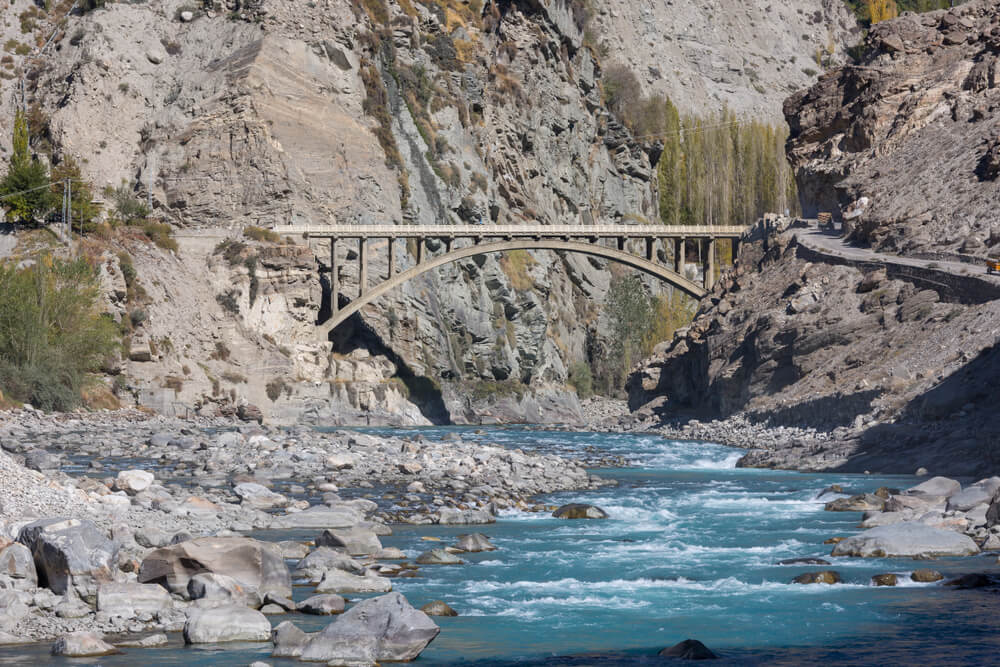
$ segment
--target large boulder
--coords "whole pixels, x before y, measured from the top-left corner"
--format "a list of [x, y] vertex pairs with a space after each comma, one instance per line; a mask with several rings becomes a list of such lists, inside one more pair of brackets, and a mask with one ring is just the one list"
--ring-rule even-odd
[[373, 555], [379, 553], [382, 549], [382, 544], [373, 530], [359, 526], [355, 526], [347, 529], [327, 529], [316, 540], [316, 546], [342, 550], [351, 556]]
[[463, 564], [463, 560], [443, 549], [434, 549], [421, 553], [416, 559], [416, 563], [424, 565], [458, 565]]
[[979, 549], [975, 542], [967, 536], [951, 530], [935, 528], [919, 522], [909, 521], [886, 526], [879, 526], [847, 538], [836, 544], [832, 552], [833, 556], [890, 557], [913, 557], [964, 556], [978, 553]]
[[13, 543], [0, 550], [0, 575], [10, 582], [13, 588], [24, 590], [28, 590], [36, 588], [38, 584], [38, 577], [32, 553], [25, 545], [18, 543]]
[[303, 661], [330, 661], [367, 657], [368, 647], [373, 649], [372, 661], [403, 662], [415, 659], [441, 630], [425, 613], [412, 607], [402, 595], [397, 592], [363, 601], [339, 617], [309, 641], [301, 655]]
[[337, 569], [354, 574], [364, 574], [364, 567], [357, 561], [343, 553], [328, 547], [319, 547], [297, 563], [294, 574], [298, 578], [306, 578], [313, 582], [319, 582], [327, 570]]
[[299, 657], [305, 647], [313, 637], [314, 633], [306, 633], [289, 621], [285, 621], [273, 628], [271, 637], [274, 647], [271, 657]]
[[155, 480], [154, 474], [144, 470], [126, 470], [119, 472], [115, 480], [115, 488], [130, 495], [135, 495], [149, 488]]
[[4, 591], [0, 593], [0, 630], [6, 631], [13, 630], [22, 619], [30, 613], [28, 606], [22, 596], [27, 594], [13, 591]]
[[336, 508], [321, 506], [311, 507], [303, 511], [276, 517], [268, 526], [272, 529], [295, 529], [299, 528], [330, 529], [340, 529], [349, 528], [360, 523], [364, 518], [360, 511], [350, 507], [341, 505]]
[[820, 584], [833, 585], [841, 582], [841, 577], [838, 572], [830, 570], [814, 572], [800, 574], [793, 579], [793, 583], [800, 584]]
[[147, 613], [152, 615], [172, 607], [172, 602], [169, 592], [161, 586], [155, 584], [123, 583], [102, 583], [97, 592], [97, 610], [108, 614], [130, 618], [139, 614]]
[[86, 657], [101, 656], [119, 653], [118, 649], [102, 640], [100, 635], [90, 632], [78, 631], [61, 636], [52, 646], [50, 651], [53, 656], [76, 657]]
[[338, 569], [331, 569], [326, 572], [316, 588], [316, 593], [335, 593], [339, 594], [362, 593], [384, 593], [392, 590], [392, 585], [389, 579], [378, 576], [357, 576]]
[[486, 536], [480, 533], [474, 533], [460, 535], [454, 547], [463, 551], [472, 553], [497, 550], [496, 546], [492, 544]]
[[187, 591], [189, 599], [199, 601], [199, 606], [229, 606], [233, 605], [259, 608], [263, 601], [257, 592], [246, 588], [236, 579], [227, 575], [212, 573], [200, 573], [191, 577], [188, 583]]
[[268, 641], [271, 637], [271, 625], [263, 613], [243, 606], [223, 606], [208, 608], [197, 608], [190, 610], [183, 631], [184, 640], [188, 644], [215, 643], [237, 641]]
[[569, 519], [603, 519], [608, 518], [608, 514], [601, 508], [592, 505], [577, 503], [569, 503], [558, 508], [553, 512], [552, 516], [556, 518]]
[[112, 541], [90, 520], [51, 518], [29, 523], [21, 529], [17, 540], [31, 551], [39, 577], [39, 584], [46, 586], [56, 593], [64, 594], [72, 588], [85, 601], [92, 602], [96, 597], [99, 584], [112, 581], [117, 559], [118, 545]]
[[312, 596], [297, 604], [296, 610], [302, 613], [313, 615], [330, 615], [342, 613], [345, 608], [345, 600], [342, 596], [334, 594], [322, 594]]
[[159, 583], [172, 592], [187, 598], [189, 581], [195, 574], [210, 573], [226, 575], [236, 580], [245, 590], [255, 593], [262, 599], [268, 592], [283, 597], [291, 597], [291, 578], [280, 549], [275, 544], [244, 537], [206, 537], [186, 541], [154, 550], [147, 555], [141, 564], [138, 579], [140, 583]]
[[961, 484], [955, 480], [945, 477], [937, 476], [904, 491], [904, 494], [909, 495], [940, 496], [947, 498], [961, 491]]
[[947, 511], [952, 511], [967, 512], [977, 506], [983, 504], [989, 504], [997, 490], [992, 484], [977, 483], [966, 488], [948, 498], [946, 507]]
[[885, 504], [885, 499], [870, 493], [852, 496], [847, 498], [838, 498], [825, 504], [825, 511], [861, 511], [882, 510]]
[[437, 600], [428, 603], [422, 606], [420, 611], [422, 611], [430, 616], [453, 617], [458, 616], [458, 613], [446, 603], [444, 601]]

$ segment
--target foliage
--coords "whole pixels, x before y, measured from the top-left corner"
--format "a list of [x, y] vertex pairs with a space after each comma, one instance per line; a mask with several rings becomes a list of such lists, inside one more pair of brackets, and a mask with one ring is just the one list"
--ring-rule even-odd
[[268, 397], [272, 402], [276, 401], [280, 396], [283, 391], [290, 395], [291, 395], [292, 389], [291, 385], [287, 384], [283, 378], [279, 377], [275, 377], [265, 385], [265, 390]]
[[406, 168], [392, 132], [392, 118], [389, 112], [389, 106], [388, 93], [377, 68], [372, 63], [362, 67], [360, 72], [366, 95], [363, 105], [364, 112], [376, 120], [375, 135], [386, 157], [386, 165], [397, 170], [399, 184], [401, 191], [401, 204], [405, 209], [409, 194], [409, 189]]
[[7, 217], [8, 221], [36, 224], [50, 211], [56, 200], [49, 188], [49, 178], [47, 166], [36, 158], [30, 155], [28, 123], [24, 113], [19, 109], [15, 115], [13, 130], [11, 159], [7, 174], [0, 183], [0, 193], [7, 208]]
[[873, 25], [880, 22], [894, 18], [898, 15], [898, 8], [894, 0], [866, 0], [870, 23]]
[[628, 125], [626, 117], [628, 110], [641, 100], [641, 86], [637, 78], [628, 66], [620, 63], [612, 63], [603, 71], [601, 81], [603, 89], [604, 101], [609, 110]]
[[513, 250], [504, 254], [500, 260], [500, 266], [510, 281], [513, 287], [518, 290], [528, 290], [533, 288], [535, 284], [534, 280], [529, 274], [529, 269], [537, 263], [535, 259], [525, 250]]
[[261, 242], [277, 243], [280, 242], [280, 235], [274, 231], [256, 226], [250, 225], [243, 229], [243, 235], [248, 238]]
[[590, 367], [585, 361], [578, 361], [571, 364], [568, 370], [568, 383], [574, 387], [579, 398], [584, 399], [590, 397], [593, 393], [593, 379]]
[[75, 229], [81, 229], [86, 233], [95, 232], [97, 219], [101, 212], [100, 206], [93, 203], [94, 197], [91, 184], [83, 179], [78, 162], [71, 156], [67, 156], [51, 170], [51, 187], [53, 198], [61, 199], [66, 179], [71, 179], [71, 219]]
[[0, 386], [6, 395], [46, 410], [66, 410], [77, 405], [88, 374], [99, 369], [103, 361], [119, 344], [117, 330], [112, 320], [98, 312], [99, 283], [97, 270], [83, 259], [64, 261], [45, 256], [32, 266], [19, 269], [12, 263], [0, 264]]
[[952, 0], [846, 0], [847, 4], [862, 24], [870, 26], [881, 21], [894, 18], [905, 11], [924, 12], [950, 8], [953, 4], [961, 4]]
[[660, 196], [660, 218], [666, 225], [748, 225], [767, 211], [795, 211], [798, 202], [793, 174], [785, 158], [784, 145], [788, 131], [759, 121], [739, 119], [727, 110], [705, 118], [689, 117], [681, 118], [671, 103], [664, 107], [663, 151], [657, 166]]
[[146, 221], [152, 212], [144, 201], [135, 196], [132, 186], [127, 183], [123, 183], [119, 186], [111, 190], [109, 194], [114, 204], [113, 214], [117, 223], [128, 225], [139, 225]]

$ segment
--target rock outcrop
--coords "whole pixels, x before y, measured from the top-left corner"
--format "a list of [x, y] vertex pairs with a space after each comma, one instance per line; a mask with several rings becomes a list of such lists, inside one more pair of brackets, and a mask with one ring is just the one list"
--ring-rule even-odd
[[[795, 94], [785, 102], [785, 114], [790, 127], [789, 156], [795, 170], [803, 212], [811, 217], [818, 211], [831, 211], [838, 217], [849, 217], [854, 239], [903, 254], [940, 253], [986, 256], [1000, 239], [995, 213], [1000, 184], [996, 181], [997, 123], [1000, 118], [1000, 10], [992, 0], [973, 0], [950, 10], [908, 15], [873, 26], [864, 44], [864, 54], [858, 63], [827, 72], [814, 87]], [[846, 215], [853, 203], [857, 216]]]

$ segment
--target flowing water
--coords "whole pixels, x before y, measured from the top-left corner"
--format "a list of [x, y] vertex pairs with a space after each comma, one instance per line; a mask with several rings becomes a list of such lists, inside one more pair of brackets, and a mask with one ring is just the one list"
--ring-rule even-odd
[[[533, 450], [571, 454], [589, 448], [626, 457], [635, 467], [597, 472], [620, 482], [619, 487], [546, 496], [545, 503], [588, 502], [604, 508], [612, 518], [601, 521], [563, 521], [545, 514], [505, 513], [495, 525], [479, 527], [399, 526], [382, 544], [402, 548], [410, 557], [439, 544], [423, 538], [440, 538], [446, 546], [459, 534], [482, 529], [499, 549], [494, 552], [464, 555], [464, 566], [422, 566], [420, 578], [392, 580], [415, 607], [436, 599], [447, 601], [461, 616], [437, 619], [442, 632], [421, 656], [417, 664], [654, 664], [656, 651], [688, 637], [698, 638], [732, 664], [798, 664], [832, 660], [845, 664], [991, 663], [1000, 648], [994, 621], [998, 607], [995, 594], [910, 582], [908, 572], [928, 565], [947, 573], [995, 568], [996, 557], [918, 562], [905, 559], [831, 559], [824, 538], [857, 532], [858, 513], [826, 513], [816, 495], [829, 484], [839, 483], [849, 492], [913, 485], [915, 477], [818, 474], [735, 469], [739, 451], [708, 443], [668, 441], [654, 436], [535, 431], [521, 428], [497, 428], [484, 431], [461, 430], [463, 437]], [[269, 659], [267, 645], [216, 646], [184, 649], [175, 637], [173, 646], [91, 661], [107, 665], [146, 664], [243, 665], [262, 658], [276, 665], [293, 662]], [[796, 574], [823, 569], [837, 569], [845, 582], [834, 586], [790, 584]], [[272, 617], [274, 624], [289, 618], [308, 631], [321, 629], [331, 619], [293, 615]], [[0, 664], [40, 656], [42, 648], [0, 651]], [[888, 572], [902, 574], [897, 588], [871, 586], [871, 575]], [[826, 557], [832, 565], [778, 565], [777, 561], [799, 557]], [[262, 539], [313, 538], [312, 532], [260, 533]], [[460, 429], [420, 429], [427, 438], [440, 437]], [[296, 599], [308, 597], [312, 588], [296, 587]]]

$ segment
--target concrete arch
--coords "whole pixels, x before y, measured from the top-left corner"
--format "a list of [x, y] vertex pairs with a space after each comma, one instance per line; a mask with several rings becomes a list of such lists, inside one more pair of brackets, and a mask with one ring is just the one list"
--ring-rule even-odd
[[329, 320], [317, 326], [320, 339], [326, 341], [330, 332], [362, 308], [402, 284], [426, 272], [449, 263], [479, 255], [516, 250], [553, 250], [580, 253], [613, 261], [629, 266], [670, 284], [699, 299], [708, 293], [703, 287], [687, 279], [670, 269], [630, 253], [585, 242], [574, 241], [519, 239], [478, 245], [452, 250], [444, 254], [426, 259], [421, 263], [395, 275], [364, 293], [339, 310]]

